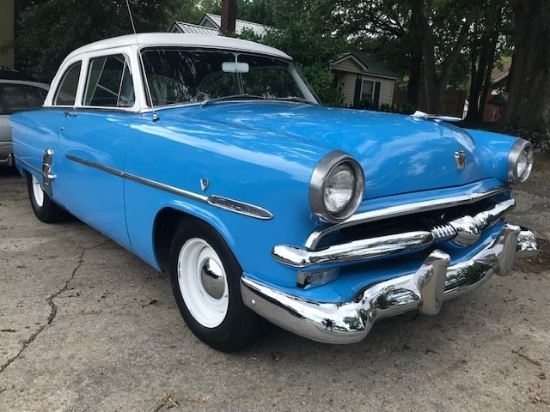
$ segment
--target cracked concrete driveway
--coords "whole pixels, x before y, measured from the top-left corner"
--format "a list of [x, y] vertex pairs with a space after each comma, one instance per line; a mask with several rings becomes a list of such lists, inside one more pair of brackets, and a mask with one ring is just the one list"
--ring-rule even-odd
[[331, 346], [308, 341], [274, 327], [268, 329], [264, 338], [239, 353], [228, 355], [210, 349], [196, 340], [185, 326], [173, 300], [168, 279], [78, 220], [54, 226], [41, 223], [32, 215], [23, 179], [11, 171], [0, 169], [0, 411], [135, 411], [192, 410], [205, 411], [388, 410], [457, 411], [550, 410], [550, 261], [548, 251], [550, 247], [550, 159], [545, 159], [530, 181], [516, 192], [520, 204], [511, 220], [531, 227], [541, 239], [546, 253], [521, 263], [511, 277], [494, 278], [474, 293], [446, 303], [440, 314], [434, 317], [407, 315], [380, 322], [364, 342], [347, 346]]

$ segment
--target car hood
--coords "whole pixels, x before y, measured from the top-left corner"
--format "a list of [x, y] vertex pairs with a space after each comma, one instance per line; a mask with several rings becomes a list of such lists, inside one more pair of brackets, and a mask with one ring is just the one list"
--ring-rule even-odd
[[[482, 148], [477, 148], [474, 139], [462, 129], [440, 122], [387, 113], [329, 108], [301, 104], [272, 102], [230, 103], [226, 102], [185, 109], [182, 114], [187, 118], [195, 117], [197, 121], [215, 123], [220, 131], [229, 133], [233, 130], [250, 130], [249, 139], [294, 139], [324, 148], [327, 152], [338, 149], [354, 157], [363, 167], [366, 180], [366, 198], [370, 198], [461, 185], [493, 176], [493, 171], [488, 167], [484, 167], [480, 161], [485, 155]], [[466, 165], [461, 171], [454, 155], [459, 151], [465, 152]]]

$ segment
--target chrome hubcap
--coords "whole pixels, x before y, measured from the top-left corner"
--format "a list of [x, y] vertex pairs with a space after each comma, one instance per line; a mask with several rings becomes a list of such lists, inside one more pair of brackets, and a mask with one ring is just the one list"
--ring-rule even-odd
[[227, 313], [229, 305], [229, 292], [226, 273], [220, 258], [216, 252], [205, 240], [198, 238], [193, 238], [186, 241], [179, 253], [177, 269], [179, 290], [186, 306], [193, 318], [203, 326], [209, 328], [215, 328], [223, 322]]
[[201, 277], [201, 281], [205, 291], [214, 299], [221, 299], [225, 290], [225, 281], [222, 269], [215, 260], [209, 258], [202, 264]]

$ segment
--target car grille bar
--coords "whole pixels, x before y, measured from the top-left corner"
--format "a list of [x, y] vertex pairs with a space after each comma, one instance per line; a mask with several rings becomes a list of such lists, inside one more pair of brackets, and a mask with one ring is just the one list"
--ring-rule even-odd
[[425, 230], [415, 230], [394, 234], [365, 238], [332, 245], [316, 250], [305, 247], [283, 245], [274, 247], [272, 253], [273, 258], [283, 264], [296, 268], [305, 269], [316, 269], [322, 266], [354, 262], [358, 262], [425, 249], [438, 243], [451, 240], [462, 246], [472, 245], [478, 241], [483, 231], [500, 220], [515, 207], [515, 200], [511, 198], [499, 202], [473, 215], [464, 215], [456, 218], [446, 223], [437, 223]]

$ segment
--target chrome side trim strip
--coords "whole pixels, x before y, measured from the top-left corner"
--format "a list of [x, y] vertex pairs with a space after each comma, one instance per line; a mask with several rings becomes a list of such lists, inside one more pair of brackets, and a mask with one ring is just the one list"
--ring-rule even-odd
[[105, 172], [129, 180], [170, 193], [212, 205], [221, 209], [262, 220], [268, 220], [273, 218], [273, 214], [264, 208], [236, 200], [214, 195], [209, 196], [209, 197], [192, 192], [129, 173], [93, 162], [70, 155], [66, 155], [67, 159]]
[[465, 215], [442, 225], [437, 225], [425, 231], [415, 231], [368, 238], [331, 246], [317, 250], [312, 250], [305, 247], [282, 245], [275, 246], [272, 251], [273, 258], [283, 264], [296, 268], [317, 268], [334, 264], [363, 261], [426, 248], [431, 245], [451, 240], [462, 246], [470, 245], [478, 241], [483, 230], [491, 226], [503, 217], [515, 207], [515, 199], [508, 199], [497, 204], [492, 207], [473, 216]]
[[267, 210], [257, 206], [250, 204], [218, 196], [212, 195], [207, 198], [207, 203], [229, 211], [248, 216], [254, 217], [263, 220], [268, 220], [273, 218], [272, 213]]
[[22, 164], [27, 168], [32, 170], [37, 173], [41, 175], [43, 175], [43, 171], [42, 170], [35, 167], [26, 161], [20, 158], [21, 157], [14, 156], [16, 162], [18, 162]]
[[164, 184], [153, 180], [141, 177], [131, 174], [123, 172], [122, 177], [135, 182], [171, 193], [206, 203], [208, 199], [204, 196], [200, 195], [169, 185]]
[[451, 257], [440, 250], [434, 250], [415, 272], [366, 287], [353, 301], [329, 303], [302, 299], [245, 277], [241, 277], [241, 290], [244, 304], [271, 322], [298, 335], [317, 341], [336, 344], [342, 344], [358, 342], [365, 338], [377, 320], [419, 309], [421, 313], [433, 315], [438, 313], [442, 302], [470, 291], [485, 283], [494, 274], [505, 275], [511, 271], [515, 257], [521, 255], [518, 251], [524, 249], [520, 235], [525, 231], [516, 226], [506, 225], [499, 236], [488, 246], [470, 259], [450, 265]]
[[311, 249], [315, 249], [321, 240], [329, 234], [344, 228], [385, 219], [398, 217], [413, 213], [418, 213], [441, 209], [474, 203], [476, 202], [510, 190], [507, 188], [499, 188], [485, 192], [425, 201], [394, 206], [382, 209], [356, 214], [345, 221], [323, 229], [314, 232], [310, 235], [305, 243], [305, 247]]
[[123, 177], [123, 172], [117, 169], [102, 165], [98, 163], [89, 161], [87, 160], [70, 155], [66, 155], [67, 159], [83, 165], [91, 167], [119, 177]]

